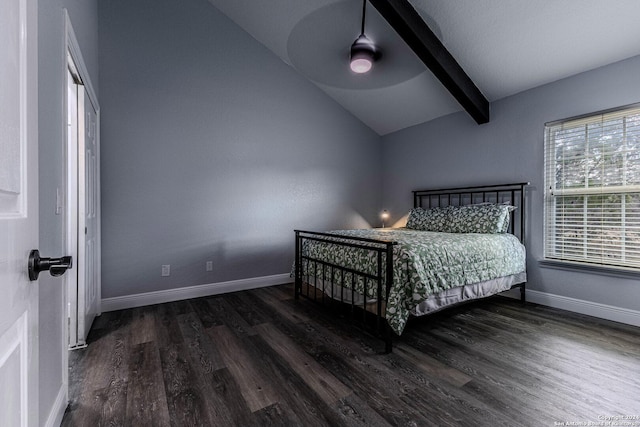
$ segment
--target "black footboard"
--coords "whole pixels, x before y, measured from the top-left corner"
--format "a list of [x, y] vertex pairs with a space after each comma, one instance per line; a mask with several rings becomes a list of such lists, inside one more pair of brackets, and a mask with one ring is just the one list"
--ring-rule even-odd
[[[393, 283], [393, 248], [396, 242], [344, 236], [333, 234], [295, 230], [295, 298], [302, 296], [315, 301], [323, 303], [330, 301], [339, 302], [338, 309], [340, 314], [349, 316], [351, 320], [384, 340], [386, 353], [391, 352], [393, 333], [385, 317], [387, 300]], [[377, 262], [375, 271], [361, 271], [357, 268], [322, 259], [309, 253], [308, 248], [309, 244], [322, 244], [337, 249], [346, 247], [370, 252]], [[372, 294], [370, 286], [374, 287], [375, 298], [365, 297]], [[358, 282], [363, 289], [362, 293], [356, 291]]]

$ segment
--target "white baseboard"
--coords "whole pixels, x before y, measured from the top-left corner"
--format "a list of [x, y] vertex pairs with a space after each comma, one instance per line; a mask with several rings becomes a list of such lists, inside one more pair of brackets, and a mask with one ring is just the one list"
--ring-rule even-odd
[[68, 402], [67, 401], [66, 388], [64, 384], [60, 388], [58, 394], [44, 425], [47, 427], [57, 427], [61, 425], [63, 417], [67, 407]]
[[[608, 305], [589, 301], [572, 298], [548, 293], [526, 289], [526, 301], [539, 304], [591, 316], [599, 318], [636, 326], [640, 326], [640, 311], [632, 310]], [[506, 296], [519, 298], [519, 290], [517, 294], [502, 294]]]
[[[102, 311], [105, 312], [201, 297], [282, 284], [292, 282], [289, 273], [281, 274], [194, 286], [102, 299]], [[526, 294], [527, 301], [551, 307], [636, 326], [640, 326], [640, 311], [632, 310], [589, 301], [572, 298], [548, 293], [527, 289]], [[520, 297], [519, 290], [513, 290], [501, 294], [504, 296], [516, 298]]]
[[101, 311], [106, 312], [130, 308], [176, 301], [238, 291], [289, 283], [292, 281], [289, 273], [284, 273], [275, 275], [243, 279], [231, 281], [178, 288], [109, 298], [105, 298], [101, 300]]

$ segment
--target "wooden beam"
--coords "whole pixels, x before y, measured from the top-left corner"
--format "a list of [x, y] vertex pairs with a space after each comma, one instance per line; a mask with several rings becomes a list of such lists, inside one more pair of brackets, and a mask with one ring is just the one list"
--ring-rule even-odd
[[489, 102], [450, 53], [435, 35], [413, 7], [408, 0], [370, 0], [370, 2], [439, 80], [472, 117], [479, 124], [488, 123], [490, 118]]

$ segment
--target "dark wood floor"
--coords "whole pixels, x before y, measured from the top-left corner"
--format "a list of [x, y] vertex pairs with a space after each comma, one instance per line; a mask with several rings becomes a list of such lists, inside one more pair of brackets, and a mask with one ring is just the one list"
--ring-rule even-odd
[[516, 301], [498, 296], [411, 321], [390, 355], [381, 355], [382, 342], [365, 334], [310, 302], [292, 300], [292, 285], [274, 287], [107, 313], [97, 319], [90, 333], [88, 348], [70, 353], [70, 403], [62, 424], [66, 426], [235, 426], [289, 425], [294, 426], [336, 425], [471, 426], [553, 426], [557, 423], [599, 423], [612, 416], [640, 416], [640, 329], [531, 304], [523, 307]]

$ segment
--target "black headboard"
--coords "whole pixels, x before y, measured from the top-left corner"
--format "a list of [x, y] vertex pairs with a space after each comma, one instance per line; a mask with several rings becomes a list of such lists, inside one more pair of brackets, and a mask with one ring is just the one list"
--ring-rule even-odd
[[414, 203], [414, 207], [421, 207], [426, 209], [435, 207], [458, 206], [480, 203], [507, 203], [516, 207], [511, 213], [510, 223], [508, 232], [514, 234], [523, 244], [525, 239], [525, 215], [526, 211], [525, 200], [525, 187], [530, 184], [526, 182], [525, 183], [505, 184], [480, 186], [422, 190], [413, 191]]

